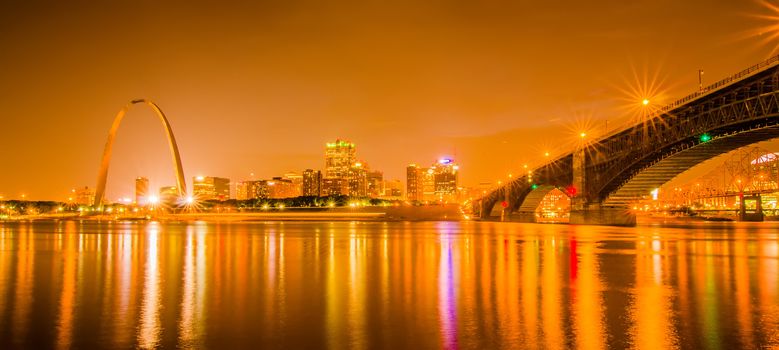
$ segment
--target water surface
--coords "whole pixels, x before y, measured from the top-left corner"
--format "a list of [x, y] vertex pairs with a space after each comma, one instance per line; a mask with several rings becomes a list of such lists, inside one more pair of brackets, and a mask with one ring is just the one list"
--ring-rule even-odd
[[779, 226], [770, 223], [750, 224], [713, 223], [671, 228], [649, 227], [630, 228], [466, 222], [342, 222], [192, 223], [55, 221], [0, 223], [0, 348], [247, 348], [350, 349], [523, 348], [528, 349], [677, 348], [714, 349], [779, 347]]

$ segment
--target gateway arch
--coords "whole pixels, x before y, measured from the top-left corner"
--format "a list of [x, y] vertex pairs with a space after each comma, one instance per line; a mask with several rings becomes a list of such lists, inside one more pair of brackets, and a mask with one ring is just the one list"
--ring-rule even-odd
[[169, 146], [176, 175], [177, 189], [179, 196], [186, 195], [186, 184], [179, 152], [170, 124], [162, 111], [157, 104], [149, 100], [143, 99], [135, 99], [126, 105], [119, 111], [114, 120], [107, 139], [102, 159], [98, 176], [94, 201], [94, 206], [101, 207], [104, 198], [109, 166], [111, 158], [113, 144], [119, 127], [127, 111], [135, 104], [144, 104], [150, 107], [160, 119], [167, 137]]

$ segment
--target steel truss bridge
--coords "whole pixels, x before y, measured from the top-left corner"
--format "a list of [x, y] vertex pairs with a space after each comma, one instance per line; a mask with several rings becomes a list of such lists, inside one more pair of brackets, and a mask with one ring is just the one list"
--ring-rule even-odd
[[[724, 163], [700, 177], [681, 185], [661, 188], [659, 197], [654, 206], [662, 210], [670, 208], [691, 208], [697, 211], [738, 209], [740, 205], [738, 198], [749, 197], [757, 197], [775, 194], [779, 194], [779, 155], [756, 146], [749, 146], [740, 149], [730, 154]], [[770, 206], [761, 208], [764, 210], [776, 209], [776, 203]]]
[[779, 137], [779, 56], [775, 56], [658, 110], [643, 121], [625, 129], [615, 132], [582, 146], [504, 184], [470, 203], [473, 214], [479, 218], [534, 222], [534, 212], [544, 194], [557, 187], [572, 196], [570, 223], [614, 225], [635, 225], [635, 215], [630, 209], [630, 205], [686, 170], [708, 159], [751, 144]]

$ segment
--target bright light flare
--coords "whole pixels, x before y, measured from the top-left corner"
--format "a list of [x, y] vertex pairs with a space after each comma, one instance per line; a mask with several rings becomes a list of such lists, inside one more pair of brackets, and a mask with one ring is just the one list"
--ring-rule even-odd
[[747, 41], [751, 43], [756, 50], [760, 50], [762, 55], [764, 49], [770, 49], [769, 56], [773, 56], [779, 53], [779, 3], [775, 0], [757, 0], [759, 7], [759, 12], [745, 15], [749, 19], [747, 23], [754, 23], [753, 27], [739, 33], [732, 39], [735, 41]]
[[[634, 64], [631, 64], [630, 76], [624, 77], [622, 81], [614, 85], [618, 93], [618, 111], [626, 117], [622, 122], [626, 122], [630, 125], [641, 123], [652, 126], [652, 119], [660, 110], [665, 104], [671, 102], [669, 91], [673, 89], [677, 84], [668, 81], [667, 77], [659, 73], [664, 70], [661, 63], [652, 63], [654, 67], [650, 69], [650, 64], [645, 64], [642, 69], [638, 69]], [[614, 125], [611, 129], [620, 129], [626, 127], [621, 125]]]

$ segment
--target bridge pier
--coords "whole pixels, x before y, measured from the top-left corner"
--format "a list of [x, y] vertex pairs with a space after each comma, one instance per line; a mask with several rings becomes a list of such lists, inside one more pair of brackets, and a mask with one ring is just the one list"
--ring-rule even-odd
[[570, 224], [589, 225], [620, 226], [636, 226], [636, 215], [625, 208], [591, 206], [587, 206], [586, 208], [578, 210], [571, 210], [570, 215]]
[[[762, 209], [762, 199], [760, 195], [757, 195], [745, 197], [743, 195], [740, 199], [740, 209], [738, 215], [738, 221], [760, 222], [764, 221], [764, 215]], [[755, 210], [748, 210], [746, 207], [746, 203], [746, 202], [755, 201]]]

